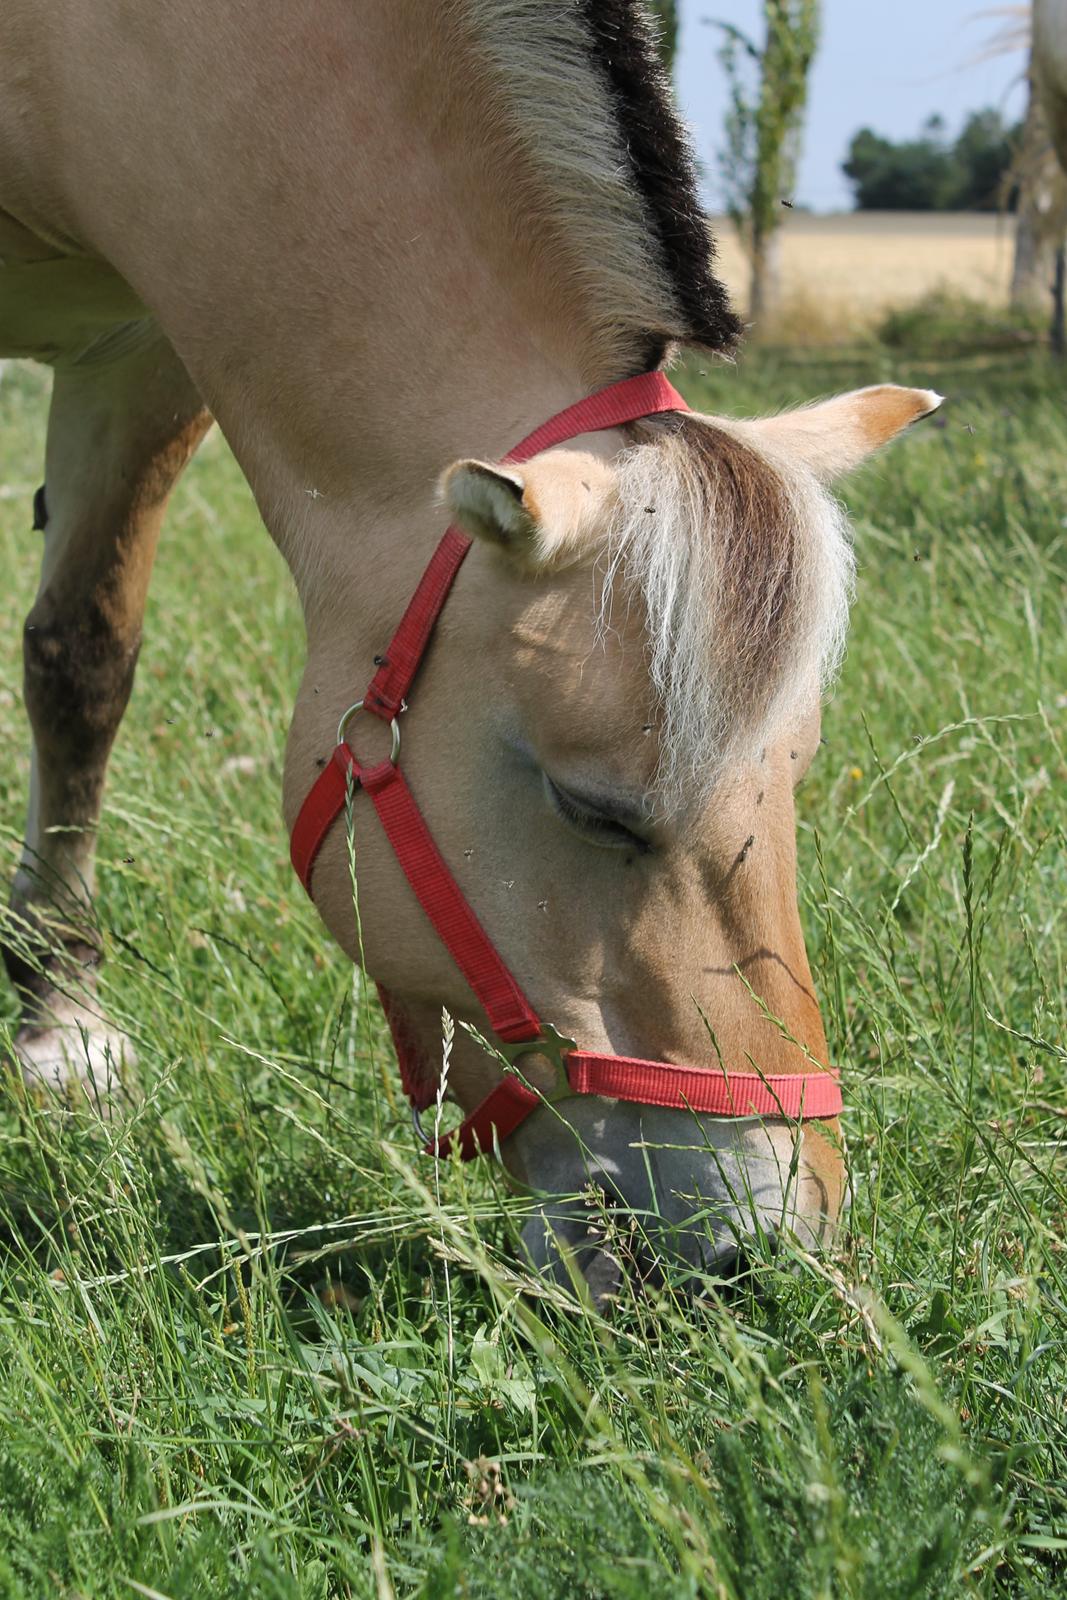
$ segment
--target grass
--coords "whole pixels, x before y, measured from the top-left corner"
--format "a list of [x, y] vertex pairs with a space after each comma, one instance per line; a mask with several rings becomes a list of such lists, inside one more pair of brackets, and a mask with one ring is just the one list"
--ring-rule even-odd
[[[833, 1255], [755, 1262], [751, 1280], [692, 1309], [670, 1295], [620, 1304], [609, 1321], [527, 1284], [510, 1251], [519, 1203], [501, 1195], [490, 1167], [432, 1174], [414, 1157], [379, 1017], [291, 879], [277, 806], [284, 730], [301, 657], [300, 625], [288, 582], [222, 443], [210, 439], [177, 495], [158, 567], [137, 689], [116, 755], [101, 838], [98, 913], [109, 948], [108, 1003], [138, 1040], [143, 1100], [125, 1120], [41, 1108], [9, 1077], [0, 1100], [0, 1596], [513, 1597], [723, 1597], [732, 1600], [1054, 1595], [1067, 1585], [1067, 1092], [1065, 1088], [1067, 556], [1064, 382], [1033, 355], [927, 362], [885, 349], [835, 359], [761, 350], [736, 372], [694, 369], [682, 381], [691, 398], [736, 411], [765, 410], [830, 388], [892, 376], [935, 384], [952, 397], [946, 412], [846, 486], [862, 567], [850, 654], [799, 809], [802, 910], [834, 1055], [845, 1069], [852, 1212]], [[5, 685], [18, 683], [18, 630], [35, 582], [29, 499], [41, 462], [45, 380], [35, 370], [10, 366], [0, 387], [0, 545]], [[14, 689], [0, 693], [0, 811], [7, 864], [14, 863], [27, 779], [23, 715]]]

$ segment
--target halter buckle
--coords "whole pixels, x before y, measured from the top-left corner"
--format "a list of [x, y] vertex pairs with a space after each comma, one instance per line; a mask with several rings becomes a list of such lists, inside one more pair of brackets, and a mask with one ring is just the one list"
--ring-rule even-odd
[[[336, 742], [339, 745], [345, 741], [345, 734], [350, 720], [365, 707], [365, 699], [360, 699], [345, 710], [339, 721]], [[390, 728], [392, 740], [389, 761], [395, 767], [400, 751], [401, 737], [399, 724], [397, 718], [390, 718]]]
[[[511, 1042], [497, 1040], [491, 1045], [474, 1029], [462, 1024], [475, 1040], [503, 1060], [508, 1068], [513, 1070], [516, 1062], [527, 1054], [541, 1055], [550, 1062], [555, 1072], [555, 1083], [547, 1090], [537, 1087], [537, 1092], [543, 1101], [552, 1105], [574, 1094], [569, 1080], [565, 1059], [568, 1052], [577, 1050], [576, 1040], [560, 1033], [552, 1024], [540, 1023], [540, 1033], [532, 1039]], [[432, 1142], [423, 1124], [420, 1109], [412, 1104], [411, 1114], [414, 1131], [421, 1145], [428, 1148]]]
[[549, 1090], [538, 1090], [546, 1102], [553, 1103], [568, 1097], [573, 1093], [567, 1071], [565, 1058], [568, 1053], [577, 1050], [577, 1043], [573, 1038], [563, 1035], [550, 1023], [541, 1022], [538, 1036], [528, 1040], [495, 1042], [495, 1050], [512, 1067], [526, 1054], [535, 1054], [544, 1057], [552, 1064], [557, 1080]]

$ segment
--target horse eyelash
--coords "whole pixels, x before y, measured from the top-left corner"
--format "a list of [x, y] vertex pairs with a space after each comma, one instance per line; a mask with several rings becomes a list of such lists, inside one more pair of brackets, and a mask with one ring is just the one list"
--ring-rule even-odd
[[650, 844], [622, 823], [584, 808], [545, 773], [545, 782], [551, 802], [564, 819], [572, 823], [578, 830], [593, 834], [599, 833], [616, 838], [619, 848], [631, 848], [642, 854], [648, 853], [651, 848]]

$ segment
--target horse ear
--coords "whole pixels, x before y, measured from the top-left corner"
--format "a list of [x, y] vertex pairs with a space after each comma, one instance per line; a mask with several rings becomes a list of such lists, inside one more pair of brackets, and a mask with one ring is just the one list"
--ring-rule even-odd
[[940, 408], [943, 398], [932, 390], [913, 389], [894, 385], [878, 385], [855, 391], [793, 411], [747, 424], [760, 440], [801, 460], [822, 480], [828, 482], [853, 469], [912, 424]]
[[514, 470], [474, 460], [456, 462], [447, 472], [442, 483], [443, 496], [453, 522], [472, 537], [481, 539], [515, 553], [532, 542], [536, 533], [536, 525], [524, 502], [525, 483], [521, 474]]
[[607, 466], [582, 452], [561, 451], [535, 458], [522, 468], [473, 460], [459, 461], [447, 470], [441, 484], [442, 497], [453, 522], [471, 537], [486, 541], [529, 570], [567, 563], [583, 548], [614, 482]]

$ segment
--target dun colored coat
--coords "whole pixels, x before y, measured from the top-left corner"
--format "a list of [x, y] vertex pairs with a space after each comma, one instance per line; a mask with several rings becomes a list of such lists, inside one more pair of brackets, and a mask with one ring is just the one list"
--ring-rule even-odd
[[[214, 416], [298, 585], [309, 645], [287, 751], [283, 807], [288, 826], [449, 515], [477, 539], [432, 647], [404, 765], [443, 855], [540, 1014], [591, 1049], [784, 1073], [827, 1055], [797, 912], [793, 792], [819, 745], [820, 695], [841, 651], [850, 581], [849, 541], [826, 485], [937, 403], [929, 393], [878, 387], [761, 423], [688, 417], [587, 436], [511, 470], [495, 464], [512, 441], [594, 388], [666, 362], [678, 345], [728, 357], [740, 332], [716, 277], [684, 135], [671, 108], [640, 7], [629, 0], [319, 0], [313, 7], [272, 0], [6, 0], [0, 13], [0, 352], [47, 362], [55, 373], [42, 497], [45, 559], [23, 646], [33, 765], [25, 848], [13, 891], [9, 968], [26, 1001], [18, 1048], [26, 1073], [54, 1084], [120, 1058], [124, 1045], [96, 1008], [88, 899], [106, 762], [133, 683], [146, 592], [167, 497]], [[537, 1113], [502, 1151], [515, 1176], [550, 1194], [574, 1193], [592, 1179], [630, 1212], [674, 1228], [683, 1253], [725, 1263], [753, 1224], [819, 1236], [839, 1209], [843, 1173], [835, 1126], [709, 1120], [595, 1099]], [[477, 1005], [429, 927], [377, 829], [358, 839], [364, 959], [427, 1052], [439, 1051], [441, 1006], [477, 1025]], [[526, 1231], [534, 1260], [551, 1262], [566, 1239], [599, 1293], [619, 1270], [587, 1237], [586, 1209], [555, 1201]], [[327, 929], [355, 959], [358, 947], [343, 830], [334, 832], [316, 867], [316, 902]], [[469, 1108], [499, 1068], [457, 1030], [450, 1091]]]

